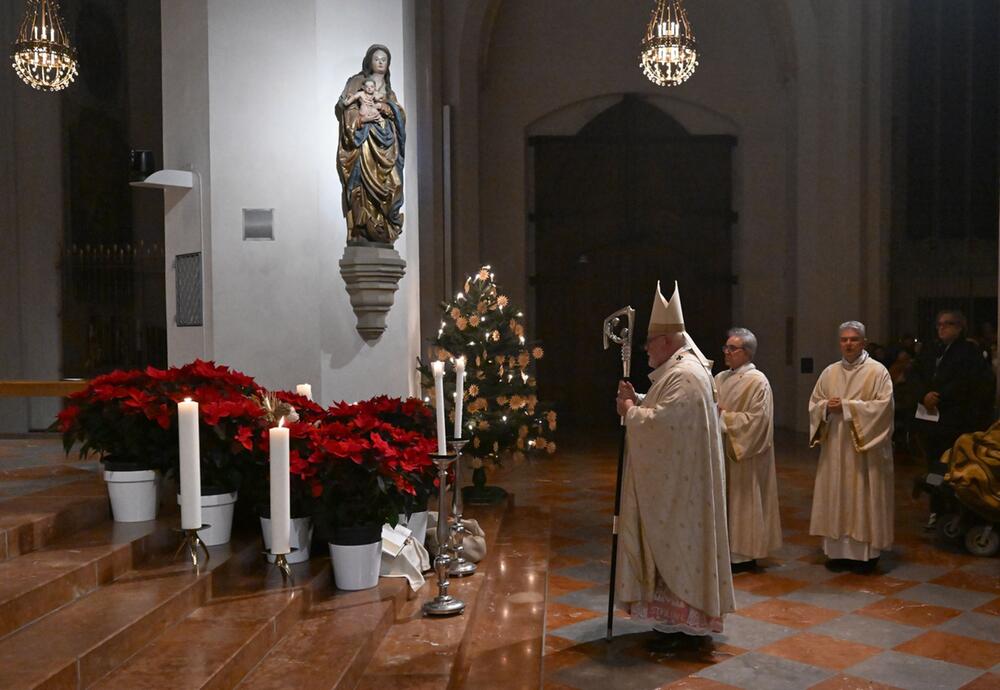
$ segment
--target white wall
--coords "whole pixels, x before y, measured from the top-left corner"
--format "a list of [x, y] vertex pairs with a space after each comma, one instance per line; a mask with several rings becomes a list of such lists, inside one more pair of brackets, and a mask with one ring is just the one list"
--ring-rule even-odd
[[[529, 176], [526, 137], [536, 133], [574, 134], [596, 104], [612, 104], [625, 93], [636, 93], [668, 112], [694, 134], [733, 134], [739, 139], [734, 154], [734, 205], [740, 220], [734, 228], [734, 267], [740, 281], [733, 294], [734, 321], [755, 331], [762, 342], [757, 362], [773, 381], [778, 425], [805, 427], [804, 403], [820, 369], [837, 356], [835, 325], [851, 317], [870, 321], [876, 338], [887, 318], [884, 254], [888, 197], [885, 172], [888, 161], [884, 79], [889, 79], [882, 36], [889, 14], [886, 4], [850, 0], [834, 3], [808, 0], [704, 1], [686, 4], [703, 57], [691, 81], [674, 90], [652, 86], [637, 68], [638, 45], [648, 19], [648, 3], [503, 0], [445, 1], [445, 49], [444, 92], [456, 110], [456, 176], [466, 187], [456, 189], [456, 254], [464, 267], [481, 260], [492, 263], [512, 297], [522, 302], [528, 294], [527, 195]], [[800, 357], [814, 357], [818, 370], [812, 375], [798, 374]], [[793, 357], [786, 361], [786, 318], [793, 318]]]
[[[200, 342], [202, 328], [175, 328], [168, 313], [168, 349], [171, 363], [181, 363], [203, 354], [253, 375], [265, 386], [287, 388], [308, 380], [319, 401], [353, 400], [381, 393], [404, 395], [414, 392], [412, 373], [419, 343], [417, 184], [416, 96], [408, 75], [412, 68], [412, 20], [410, 2], [399, 0], [351, 4], [329, 0], [301, 0], [279, 3], [263, 0], [163, 1], [164, 148], [166, 164], [182, 167], [191, 164], [202, 173], [205, 201], [207, 347]], [[406, 197], [404, 233], [395, 246], [408, 264], [382, 339], [370, 344], [361, 339], [338, 266], [346, 239], [336, 167], [337, 123], [332, 109], [347, 79], [359, 71], [366, 48], [380, 42], [392, 50], [392, 85], [409, 117], [404, 188]], [[178, 251], [198, 251], [197, 188], [167, 205], [168, 312], [173, 309], [171, 258]], [[242, 208], [274, 208], [275, 242], [242, 241]]]

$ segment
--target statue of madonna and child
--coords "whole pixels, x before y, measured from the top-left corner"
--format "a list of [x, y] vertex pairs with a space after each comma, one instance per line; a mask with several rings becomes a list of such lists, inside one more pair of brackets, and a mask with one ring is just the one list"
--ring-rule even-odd
[[347, 220], [348, 242], [360, 240], [391, 245], [402, 232], [403, 176], [406, 129], [405, 113], [392, 89], [390, 77], [391, 54], [387, 47], [373, 44], [366, 52], [360, 72], [349, 78], [335, 107], [335, 112], [339, 123], [338, 172], [343, 188], [342, 196], [343, 212]]
[[390, 77], [391, 54], [387, 46], [375, 44], [369, 47], [362, 62], [362, 70], [348, 79], [335, 108], [339, 129], [337, 168], [342, 187], [342, 205], [347, 227], [347, 245], [339, 266], [358, 321], [357, 330], [365, 340], [377, 340], [386, 328], [386, 318], [406, 265], [392, 246], [403, 230], [403, 181], [406, 122], [405, 112], [392, 89]]

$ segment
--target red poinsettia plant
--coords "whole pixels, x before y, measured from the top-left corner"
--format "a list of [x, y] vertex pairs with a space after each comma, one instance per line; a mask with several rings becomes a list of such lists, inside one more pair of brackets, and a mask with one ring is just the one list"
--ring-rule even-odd
[[309, 457], [301, 457], [291, 472], [299, 474], [308, 485], [310, 493], [317, 502], [316, 514], [321, 527], [326, 530], [363, 525], [395, 524], [401, 512], [433, 483], [430, 453], [434, 452], [433, 425], [430, 410], [418, 399], [403, 400], [380, 396], [360, 403], [340, 403], [332, 406], [323, 420], [316, 425], [312, 438], [313, 451]]
[[215, 363], [197, 360], [189, 364], [164, 370], [148, 367], [144, 370], [118, 371], [94, 379], [86, 389], [70, 396], [68, 406], [59, 414], [57, 422], [67, 452], [79, 441], [81, 457], [95, 451], [107, 462], [176, 472], [178, 464], [177, 403], [189, 397], [199, 403], [203, 487], [234, 489], [240, 484], [241, 469], [254, 450], [253, 437], [265, 414], [253, 397], [260, 389], [251, 377]]
[[419, 509], [435, 486], [435, 472], [428, 454], [435, 450], [432, 411], [418, 399], [380, 397], [354, 404], [338, 403], [327, 410], [297, 393], [264, 391], [250, 376], [214, 363], [198, 360], [182, 367], [114, 372], [94, 379], [85, 390], [70, 396], [69, 404], [56, 421], [67, 452], [78, 442], [81, 456], [96, 453], [120, 469], [143, 467], [176, 473], [178, 466], [177, 403], [188, 397], [199, 403], [202, 487], [229, 490], [239, 487], [244, 496], [264, 510], [268, 501], [269, 429], [283, 419], [290, 430], [290, 464], [292, 511], [295, 516], [314, 514], [330, 528], [396, 521], [398, 513]]
[[284, 391], [267, 392], [261, 390], [254, 398], [265, 412], [249, 433], [241, 435], [241, 442], [251, 455], [253, 468], [245, 474], [240, 494], [250, 499], [259, 515], [270, 517], [269, 492], [270, 429], [281, 424], [289, 429], [290, 460], [290, 504], [293, 519], [312, 515], [314, 502], [308, 482], [308, 474], [302, 472], [304, 459], [313, 455], [317, 423], [322, 420], [326, 413], [322, 407], [304, 396]]

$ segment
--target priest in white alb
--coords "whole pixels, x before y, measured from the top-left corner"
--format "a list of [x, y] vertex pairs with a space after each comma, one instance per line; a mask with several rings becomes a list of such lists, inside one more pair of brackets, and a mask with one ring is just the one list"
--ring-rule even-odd
[[619, 527], [617, 601], [636, 620], [646, 620], [673, 645], [696, 645], [705, 641], [708, 634], [723, 632], [723, 615], [734, 610], [726, 517], [724, 463], [711, 362], [705, 358], [685, 330], [677, 284], [669, 304], [663, 297], [657, 284], [645, 347], [652, 372], [649, 392], [640, 398], [628, 382], [620, 382], [616, 406], [626, 425], [626, 453]]
[[893, 427], [893, 386], [888, 370], [865, 352], [865, 326], [858, 321], [847, 321], [838, 328], [842, 359], [826, 368], [819, 377], [809, 401], [811, 446], [822, 445], [814, 490], [810, 534], [822, 537], [828, 568], [835, 571], [848, 570], [864, 573], [874, 572], [881, 551], [888, 550], [893, 542], [894, 497], [892, 439]]
[[773, 398], [768, 379], [752, 362], [757, 349], [757, 338], [746, 328], [730, 329], [723, 351], [727, 369], [716, 376], [726, 467], [726, 482], [730, 556], [733, 573], [755, 569], [756, 562], [781, 548], [782, 544], [773, 441]]

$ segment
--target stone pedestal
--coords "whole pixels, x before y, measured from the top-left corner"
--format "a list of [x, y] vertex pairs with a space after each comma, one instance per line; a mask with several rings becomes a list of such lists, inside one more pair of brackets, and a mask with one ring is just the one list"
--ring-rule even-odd
[[340, 261], [341, 274], [345, 282], [352, 306], [357, 317], [357, 331], [367, 341], [377, 340], [386, 329], [386, 317], [392, 306], [399, 281], [405, 273], [406, 263], [391, 246], [370, 244], [362, 245], [349, 244], [345, 249], [343, 257]]

